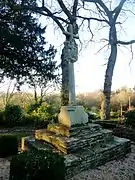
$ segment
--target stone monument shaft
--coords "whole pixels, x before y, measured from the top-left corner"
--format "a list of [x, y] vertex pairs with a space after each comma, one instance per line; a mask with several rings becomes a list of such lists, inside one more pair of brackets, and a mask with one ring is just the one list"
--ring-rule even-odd
[[74, 68], [74, 64], [71, 62], [69, 62], [69, 105], [75, 104], [76, 99], [75, 88], [75, 83]]
[[74, 61], [75, 63], [78, 59], [78, 47], [75, 41], [75, 38], [77, 38], [75, 34], [74, 35], [73, 26], [74, 25], [70, 24], [69, 25], [67, 29], [66, 35], [68, 35], [68, 41], [65, 42], [65, 55], [66, 59], [69, 63], [68, 62], [69, 74], [69, 83], [68, 87], [69, 93], [69, 105], [74, 105], [75, 103], [76, 98], [75, 89], [75, 84], [74, 67]]

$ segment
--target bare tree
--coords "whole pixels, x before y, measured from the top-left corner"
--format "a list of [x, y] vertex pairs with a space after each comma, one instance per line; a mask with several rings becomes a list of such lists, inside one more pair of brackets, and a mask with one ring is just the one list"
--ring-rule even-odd
[[5, 108], [9, 103], [10, 105], [11, 100], [13, 97], [15, 93], [15, 91], [17, 87], [17, 83], [12, 81], [13, 80], [10, 80], [8, 86], [6, 90], [6, 93], [3, 94], [3, 101]]
[[[68, 53], [71, 57], [72, 55], [71, 59], [78, 59], [78, 46], [75, 40], [76, 37], [78, 40], [78, 27], [76, 19], [78, 9], [78, 0], [70, 1], [69, 2], [65, 0], [55, 0], [51, 1], [43, 0], [37, 3], [38, 4], [35, 3], [29, 4], [22, 0], [18, 5], [18, 8], [27, 9], [31, 10], [32, 12], [37, 13], [46, 17], [48, 17], [52, 19], [57, 25], [58, 26], [65, 37], [64, 47], [63, 48], [61, 56], [62, 79], [62, 90], [61, 101], [62, 105], [68, 105], [69, 103], [69, 67], [70, 69], [69, 57], [67, 58]], [[70, 30], [70, 26], [72, 27], [73, 31], [73, 41], [71, 42], [70, 36], [71, 38]], [[73, 50], [77, 51], [75, 52], [77, 53], [73, 53]], [[68, 46], [73, 45], [72, 48]], [[71, 50], [71, 54], [66, 52], [70, 52]]]
[[[117, 24], [121, 25], [121, 23], [117, 21], [120, 15], [120, 13], [124, 10], [122, 9], [127, 0], [120, 0], [120, 1], [117, 7], [115, 7], [112, 11], [111, 6], [111, 2], [113, 1], [93, 0], [72, 0], [67, 1], [65, 0], [51, 0], [53, 1], [42, 0], [41, 3], [29, 5], [25, 5], [25, 1], [22, 0], [20, 8], [26, 8], [32, 11], [47, 17], [49, 17], [57, 24], [61, 31], [64, 35], [66, 40], [65, 39], [64, 47], [62, 51], [61, 59], [62, 77], [62, 105], [67, 105], [69, 102], [69, 62], [66, 57], [67, 54], [65, 52], [70, 50], [66, 48], [68, 47], [68, 43], [70, 43], [70, 25], [72, 26], [73, 30], [73, 42], [74, 46], [73, 47], [70, 51], [75, 48], [78, 47], [75, 38], [78, 38], [78, 31], [79, 31], [77, 18], [82, 20], [83, 21], [79, 24], [83, 24], [84, 20], [88, 20], [88, 27], [92, 35], [91, 26], [90, 21], [92, 20], [97, 21], [102, 24], [103, 24], [103, 27], [108, 26], [109, 28], [109, 34], [108, 32], [109, 37], [106, 44], [110, 46], [110, 54], [108, 59], [106, 71], [105, 75], [104, 88], [103, 92], [104, 96], [102, 106], [103, 116], [102, 118], [106, 119], [110, 119], [110, 101], [112, 81], [113, 73], [117, 57], [117, 51], [118, 45], [122, 44], [123, 45], [129, 45], [135, 43], [135, 40], [133, 40], [125, 42], [117, 39], [117, 31], [116, 26]], [[88, 2], [96, 6], [96, 10], [93, 14], [94, 18], [90, 12], [90, 17], [87, 16], [83, 17], [79, 10], [83, 8], [87, 13], [87, 10], [93, 12], [92, 7], [88, 9], [85, 5], [84, 2]], [[72, 58], [77, 59], [78, 53], [75, 54], [71, 53]], [[81, 3], [83, 3], [83, 7]], [[85, 12], [83, 15], [86, 14]], [[108, 6], [109, 3], [109, 8]]]
[[54, 80], [55, 81], [48, 81], [48, 79], [46, 80], [41, 77], [39, 78], [33, 78], [29, 81], [31, 82], [28, 82], [29, 87], [33, 89], [34, 96], [34, 100], [36, 104], [41, 105], [42, 105], [42, 104], [45, 100], [45, 98], [48, 92], [52, 94], [56, 88], [57, 84], [58, 83]]
[[123, 106], [128, 105], [129, 99], [129, 92], [130, 92], [128, 88], [126, 87], [122, 87], [121, 89], [117, 90], [116, 95], [116, 97], [115, 97], [118, 102], [118, 103], [120, 106], [120, 110], [121, 120], [123, 117]]
[[[135, 40], [126, 41], [122, 41], [118, 39], [117, 34], [117, 30], [116, 25], [120, 25], [123, 23], [118, 21], [121, 13], [125, 12], [127, 10], [123, 10], [124, 5], [127, 3], [131, 2], [132, 1], [124, 0], [120, 0], [118, 5], [112, 10], [111, 6], [112, 0], [108, 1], [98, 0], [83, 0], [83, 2], [88, 2], [94, 4], [98, 13], [99, 18], [102, 20], [104, 20], [104, 23], [109, 27], [109, 31], [108, 35], [109, 35], [108, 39], [104, 39], [108, 41], [107, 45], [109, 45], [110, 50], [110, 54], [108, 59], [107, 66], [105, 74], [104, 87], [103, 92], [104, 96], [101, 108], [102, 108], [102, 119], [106, 119], [109, 120], [110, 118], [110, 102], [111, 94], [112, 80], [114, 69], [116, 63], [118, 46], [121, 45], [133, 45], [131, 44], [135, 43]], [[133, 12], [131, 11], [130, 11], [131, 13]], [[128, 9], [127, 11], [129, 11]]]
[[[85, 18], [87, 19], [82, 18], [81, 14], [84, 10], [83, 6], [83, 2], [80, 0], [68, 0], [70, 1], [64, 0], [51, 0], [53, 1], [44, 0], [40, 1], [40, 3], [29, 5], [22, 0], [20, 4], [19, 3], [18, 8], [27, 9], [31, 10], [32, 12], [37, 13], [47, 18], [52, 19], [59, 28], [64, 36], [65, 38], [64, 46], [61, 55], [61, 59], [62, 79], [62, 85], [61, 100], [61, 104], [64, 105], [68, 105], [69, 103], [70, 94], [69, 89], [69, 80], [70, 82], [69, 73], [69, 69], [71, 68], [70, 64], [72, 64], [69, 62], [75, 62], [78, 58], [78, 44], [75, 39], [79, 39], [79, 34], [78, 36], [79, 28], [84, 24], [84, 20], [88, 20], [88, 27], [92, 35], [92, 32], [90, 28], [89, 23], [90, 20], [99, 21], [101, 22], [106, 20], [104, 20], [97, 18]], [[73, 37], [71, 39], [71, 33]]]

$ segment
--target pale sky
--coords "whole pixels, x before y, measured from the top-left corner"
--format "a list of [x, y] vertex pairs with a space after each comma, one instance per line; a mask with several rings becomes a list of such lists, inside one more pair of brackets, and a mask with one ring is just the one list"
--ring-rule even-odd
[[[98, 90], [103, 88], [106, 65], [104, 65], [107, 61], [107, 59], [109, 55], [106, 49], [102, 51], [100, 51], [97, 55], [96, 52], [102, 47], [102, 43], [89, 43], [87, 47], [82, 49], [83, 50], [79, 53], [79, 57], [78, 60], [75, 64], [75, 75], [76, 93], [92, 92], [93, 91]], [[126, 86], [132, 88], [135, 86], [135, 45], [133, 45], [134, 58], [131, 63], [129, 66], [129, 64], [131, 60], [131, 54], [130, 49], [126, 49], [130, 47], [128, 45], [127, 48], [121, 47], [118, 49], [118, 53], [116, 65], [114, 71], [112, 86], [112, 90], [119, 88], [122, 86]], [[45, 35], [47, 42], [53, 45], [54, 45], [58, 52], [57, 53], [56, 58], [59, 63], [60, 63], [60, 57], [62, 49], [62, 45], [65, 39], [64, 38], [60, 31], [56, 30], [54, 30], [54, 26], [52, 25], [52, 21], [49, 20], [48, 24], [47, 25], [47, 29]], [[121, 32], [118, 33], [118, 39], [123, 40], [128, 40], [135, 39], [135, 15], [129, 14], [126, 23], [124, 23], [123, 28], [123, 29], [117, 29]], [[96, 41], [98, 41], [102, 38], [107, 38], [108, 36], [108, 28], [103, 30], [95, 33], [95, 30], [94, 32]], [[79, 34], [79, 36], [82, 42], [84, 42], [84, 40], [89, 40], [90, 34], [90, 33], [86, 31], [86, 27], [85, 30], [81, 31]], [[44, 17], [43, 16], [40, 20], [42, 24], [42, 25], [46, 25], [46, 21]], [[116, 5], [118, 0], [114, 0], [113, 3], [114, 7]], [[131, 7], [134, 12], [135, 12], [135, 7]], [[97, 25], [93, 23], [92, 24], [94, 28]], [[26, 88], [22, 88], [22, 90], [30, 90]], [[124, 20], [121, 17], [121, 21]], [[3, 89], [1, 88], [0, 88], [1, 91]], [[2, 87], [6, 88], [5, 86]], [[123, 31], [124, 28], [125, 31]]]
[[[104, 50], [97, 54], [96, 53], [100, 48], [100, 43], [91, 44], [91, 43], [79, 53], [79, 58], [77, 62], [75, 64], [75, 77], [76, 91], [77, 93], [88, 92], [103, 88], [104, 78], [106, 66], [104, 65], [107, 61], [108, 56], [109, 54]], [[115, 67], [112, 86], [112, 90], [119, 88], [122, 86], [127, 86], [131, 88], [135, 86], [135, 57], [132, 61], [130, 65], [131, 58], [131, 54], [129, 46], [125, 48], [121, 46], [118, 50], [117, 62]], [[53, 25], [50, 23], [47, 28], [45, 36], [48, 42], [52, 44], [56, 47], [58, 51], [57, 55], [57, 59], [60, 63], [60, 56], [62, 47], [61, 45], [64, 41], [64, 39], [61, 33], [56, 30], [54, 31]], [[131, 15], [123, 26], [125, 31], [125, 33], [122, 29], [118, 35], [118, 39], [123, 40], [128, 40], [135, 39], [135, 16]], [[100, 32], [95, 34], [96, 40], [100, 39], [101, 37], [105, 38], [108, 37], [108, 32], [107, 30], [103, 30]], [[86, 39], [84, 40], [89, 39], [89, 32], [85, 31], [84, 31], [79, 34], [81, 40]], [[135, 45], [133, 45], [133, 51], [135, 54]], [[42, 24], [44, 24], [44, 18], [41, 19]]]

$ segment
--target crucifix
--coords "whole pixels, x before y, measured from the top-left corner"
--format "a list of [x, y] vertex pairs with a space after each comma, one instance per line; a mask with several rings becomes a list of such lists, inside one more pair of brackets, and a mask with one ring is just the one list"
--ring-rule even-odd
[[68, 31], [63, 33], [68, 37], [65, 42], [64, 44], [63, 55], [65, 60], [68, 61], [69, 78], [68, 91], [69, 89], [69, 105], [74, 105], [76, 100], [75, 89], [75, 85], [74, 68], [74, 64], [78, 59], [78, 46], [75, 41], [75, 37], [76, 38], [78, 39], [78, 35], [74, 34], [73, 25], [71, 24], [70, 23], [67, 29], [67, 30]]
[[68, 68], [68, 72], [67, 76], [68, 76], [66, 83], [66, 88], [68, 89], [69, 101], [67, 105], [62, 106], [58, 117], [58, 120], [60, 124], [66, 126], [64, 127], [72, 128], [73, 125], [81, 124], [85, 124], [88, 123], [88, 117], [87, 113], [85, 113], [83, 106], [77, 106], [75, 101], [76, 101], [75, 89], [75, 85], [74, 68], [74, 64], [78, 59], [78, 46], [75, 40], [75, 38], [78, 39], [78, 26], [75, 24], [69, 24], [67, 28], [67, 32], [63, 32], [66, 36], [66, 40], [64, 43], [64, 47], [62, 51], [62, 57], [64, 61], [68, 62], [66, 67]]

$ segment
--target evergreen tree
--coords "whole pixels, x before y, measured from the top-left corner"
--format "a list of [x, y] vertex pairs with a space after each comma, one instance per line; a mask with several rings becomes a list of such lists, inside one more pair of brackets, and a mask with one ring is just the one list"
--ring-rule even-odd
[[25, 0], [21, 1], [17, 0], [2, 0], [0, 3], [0, 76], [1, 80], [6, 77], [13, 79], [15, 78], [20, 84], [36, 75], [46, 79], [47, 76], [50, 80], [55, 78], [54, 74], [56, 63], [53, 59], [54, 59], [56, 51], [53, 46], [50, 46], [48, 50], [45, 50], [45, 43], [46, 45], [45, 39], [43, 35], [45, 32], [45, 28], [46, 27], [42, 28], [38, 21], [29, 10], [16, 9], [19, 3], [23, 3], [23, 5], [29, 5], [29, 3], [34, 5], [37, 3], [33, 0]]

